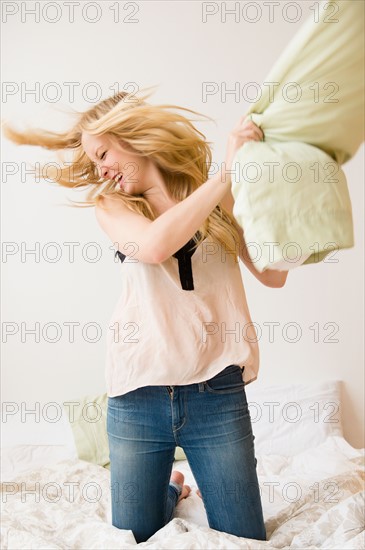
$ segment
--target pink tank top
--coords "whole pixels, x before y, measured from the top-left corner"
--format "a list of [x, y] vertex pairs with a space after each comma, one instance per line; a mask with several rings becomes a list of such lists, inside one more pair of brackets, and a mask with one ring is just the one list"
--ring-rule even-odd
[[257, 379], [259, 367], [259, 351], [257, 334], [250, 316], [237, 255], [226, 252], [222, 245], [206, 238], [196, 249], [190, 250], [195, 242], [191, 240], [172, 256], [160, 264], [148, 264], [123, 255], [120, 251], [115, 251], [121, 261], [122, 291], [107, 328], [107, 344], [105, 369], [107, 393], [109, 397], [119, 396], [144, 386], [165, 385], [185, 385], [201, 382], [210, 379], [229, 365], [234, 364], [244, 367], [241, 378], [247, 384]]

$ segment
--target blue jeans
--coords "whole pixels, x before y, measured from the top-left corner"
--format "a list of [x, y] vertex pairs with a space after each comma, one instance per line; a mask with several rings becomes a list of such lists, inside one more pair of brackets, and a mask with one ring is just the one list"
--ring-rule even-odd
[[254, 439], [241, 368], [237, 365], [230, 365], [214, 377], [200, 383], [176, 386], [145, 386], [121, 396], [108, 398], [107, 426], [110, 456], [112, 523], [115, 527], [132, 531], [138, 544], [145, 541], [172, 519], [181, 489], [178, 485], [170, 483], [176, 445], [183, 448], [195, 480], [200, 490], [210, 527], [216, 530], [251, 539], [267, 540], [256, 468], [257, 464], [254, 449]]

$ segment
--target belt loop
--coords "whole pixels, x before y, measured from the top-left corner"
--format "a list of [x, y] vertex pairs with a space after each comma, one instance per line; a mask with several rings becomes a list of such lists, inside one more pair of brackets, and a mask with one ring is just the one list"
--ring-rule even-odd
[[204, 382], [198, 383], [199, 389], [199, 393], [204, 392], [205, 390], [205, 380]]

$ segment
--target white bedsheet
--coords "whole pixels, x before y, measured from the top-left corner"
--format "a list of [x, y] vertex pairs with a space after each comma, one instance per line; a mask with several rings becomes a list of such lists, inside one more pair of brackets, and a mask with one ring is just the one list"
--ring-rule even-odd
[[[318, 446], [293, 456], [258, 455], [258, 473], [268, 540], [262, 541], [236, 537], [209, 528], [203, 502], [196, 494], [196, 484], [187, 461], [176, 461], [173, 468], [184, 473], [192, 491], [188, 498], [180, 501], [175, 511], [174, 519], [145, 542], [137, 545], [132, 531], [117, 529], [111, 525], [110, 492], [110, 472], [102, 467], [76, 459], [69, 458], [56, 462], [50, 457], [47, 465], [23, 472], [12, 479], [3, 477], [2, 498], [1, 549], [37, 548], [58, 549], [71, 548], [75, 549], [96, 548], [105, 549], [141, 547], [161, 549], [182, 548], [190, 549], [225, 548], [273, 549], [304, 548], [364, 549], [364, 451], [351, 447], [342, 436], [330, 436]], [[27, 492], [33, 490], [33, 494], [22, 491], [22, 481]]]

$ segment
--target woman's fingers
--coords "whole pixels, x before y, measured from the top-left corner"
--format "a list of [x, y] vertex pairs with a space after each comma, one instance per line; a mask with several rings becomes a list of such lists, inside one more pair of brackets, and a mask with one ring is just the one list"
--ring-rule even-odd
[[264, 137], [264, 134], [261, 128], [254, 123], [255, 122], [249, 121], [249, 123], [253, 131], [256, 133], [260, 140]]
[[254, 125], [251, 130], [252, 134], [252, 135], [256, 136], [257, 140], [259, 141], [263, 141], [264, 137], [264, 134], [261, 128], [260, 128], [256, 125]]
[[262, 141], [263, 139], [263, 132], [261, 131], [256, 127], [257, 128], [249, 128], [243, 129], [240, 131], [238, 131], [238, 135], [243, 138], [248, 138], [248, 136], [251, 140]]
[[256, 128], [254, 130], [258, 140], [261, 141], [263, 140], [264, 135], [261, 129], [256, 126]]
[[251, 135], [256, 135], [259, 141], [263, 141], [264, 137], [264, 134], [261, 128], [255, 124], [252, 120], [247, 120], [246, 116], [244, 116], [240, 118], [239, 127], [238, 129], [251, 131]]

